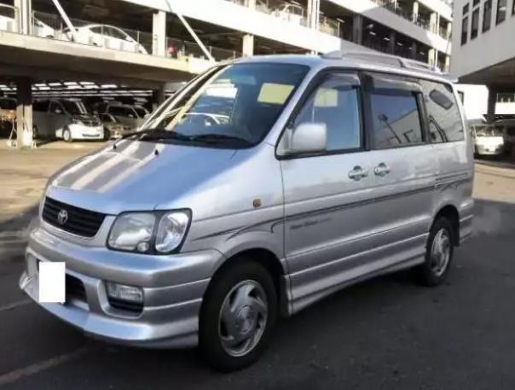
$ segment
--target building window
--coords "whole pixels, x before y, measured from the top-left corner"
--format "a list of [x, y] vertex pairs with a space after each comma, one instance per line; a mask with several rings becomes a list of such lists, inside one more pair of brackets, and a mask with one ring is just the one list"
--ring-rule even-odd
[[471, 40], [474, 39], [478, 36], [479, 24], [479, 8], [478, 8], [473, 11], [472, 16], [471, 36]]
[[483, 15], [483, 32], [489, 31], [491, 24], [492, 4], [492, 0], [486, 0], [484, 4]]
[[468, 16], [463, 18], [462, 24], [461, 41], [461, 45], [463, 45], [467, 42], [468, 32]]
[[479, 4], [480, 0], [473, 0], [473, 7], [474, 7]]
[[515, 15], [515, 1], [513, 2], [512, 11], [512, 15]]
[[467, 3], [463, 8], [463, 16], [464, 16], [468, 13], [469, 9], [469, 4]]
[[498, 0], [497, 5], [496, 24], [499, 24], [505, 20], [506, 16], [507, 4], [507, 0]]

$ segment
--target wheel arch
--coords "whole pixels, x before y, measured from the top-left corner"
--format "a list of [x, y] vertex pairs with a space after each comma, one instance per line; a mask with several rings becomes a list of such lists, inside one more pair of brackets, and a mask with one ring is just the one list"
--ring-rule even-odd
[[244, 249], [233, 254], [220, 264], [214, 273], [207, 290], [208, 292], [210, 286], [216, 278], [223, 274], [224, 271], [229, 268], [235, 263], [239, 261], [255, 261], [264, 267], [270, 274], [274, 283], [278, 297], [279, 313], [282, 316], [288, 316], [290, 311], [289, 308], [289, 286], [286, 268], [276, 254], [269, 249], [261, 247], [250, 248]]
[[439, 217], [444, 217], [448, 219], [451, 223], [453, 228], [453, 240], [455, 245], [458, 246], [460, 245], [460, 220], [458, 208], [452, 204], [447, 204], [440, 207], [440, 208], [435, 215], [433, 219], [433, 224]]

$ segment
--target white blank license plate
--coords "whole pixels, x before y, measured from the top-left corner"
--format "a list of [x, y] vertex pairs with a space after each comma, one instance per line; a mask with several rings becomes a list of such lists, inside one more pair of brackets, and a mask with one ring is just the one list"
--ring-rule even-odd
[[39, 261], [39, 273], [38, 277], [39, 281], [39, 302], [44, 303], [65, 303], [65, 282], [66, 268], [64, 262], [53, 262]]

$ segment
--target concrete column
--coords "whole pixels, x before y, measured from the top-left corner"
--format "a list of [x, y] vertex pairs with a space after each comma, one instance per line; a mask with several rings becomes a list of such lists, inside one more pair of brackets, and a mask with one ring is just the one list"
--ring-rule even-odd
[[152, 92], [152, 109], [155, 110], [166, 100], [165, 91], [165, 85], [163, 85], [160, 89], [154, 90]]
[[166, 56], [167, 47], [166, 26], [166, 11], [158, 11], [153, 14], [153, 39], [152, 54], [159, 56]]
[[413, 5], [413, 9], [412, 14], [413, 12], [412, 18], [413, 22], [416, 22], [418, 18], [419, 12], [419, 3], [418, 1], [414, 1]]
[[438, 34], [439, 30], [439, 14], [435, 12], [432, 12], [430, 16], [430, 31], [436, 34]]
[[391, 30], [389, 35], [388, 48], [388, 53], [393, 54], [394, 54], [395, 50], [396, 42], [396, 34], [394, 30]]
[[412, 59], [416, 59], [417, 58], [417, 54], [418, 46], [416, 42], [413, 42], [411, 45], [411, 57]]
[[432, 67], [434, 67], [438, 62], [437, 63], [438, 55], [438, 50], [434, 48], [430, 48], [428, 52], [428, 64]]
[[355, 14], [353, 20], [353, 42], [357, 44], [362, 45], [363, 43], [363, 17], [359, 14]]
[[17, 32], [28, 35], [32, 33], [32, 0], [14, 0], [14, 6], [16, 9]]
[[445, 55], [445, 65], [443, 70], [441, 70], [448, 73], [450, 69], [450, 66], [451, 56], [447, 55]]
[[452, 23], [448, 21], [447, 24], [446, 34], [446, 38], [449, 40], [451, 39], [452, 27]]
[[32, 147], [33, 114], [32, 116], [32, 84], [31, 80], [27, 78], [24, 78], [17, 81], [16, 85], [17, 91], [16, 127], [17, 129], [17, 148]]
[[307, 15], [306, 14], [307, 18], [308, 27], [317, 30], [318, 28], [319, 22], [320, 4], [320, 0], [308, 0]]
[[243, 37], [243, 42], [242, 53], [243, 57], [248, 57], [253, 55], [254, 53], [254, 36], [250, 34], [245, 34]]
[[487, 114], [487, 118], [486, 118], [488, 123], [493, 123], [495, 120], [495, 110], [497, 99], [497, 91], [494, 87], [490, 86], [488, 87], [489, 91], [488, 99]]
[[255, 9], [256, 7], [256, 0], [248, 0], [246, 1], [246, 5], [248, 8]]

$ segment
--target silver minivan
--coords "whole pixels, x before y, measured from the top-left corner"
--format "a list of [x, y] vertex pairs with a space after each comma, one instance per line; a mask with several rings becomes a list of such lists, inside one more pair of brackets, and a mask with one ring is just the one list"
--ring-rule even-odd
[[[199, 346], [203, 356], [214, 367], [227, 372], [252, 364], [267, 346], [278, 317], [292, 315], [345, 286], [379, 275], [411, 267], [420, 283], [434, 287], [447, 278], [455, 248], [471, 235], [473, 214], [473, 148], [455, 87], [441, 74], [430, 71], [424, 64], [382, 54], [335, 53], [318, 56], [270, 56], [246, 58], [214, 67], [188, 83], [150, 116], [139, 132], [126, 137], [60, 170], [49, 181], [26, 252], [26, 267], [19, 285], [33, 300], [38, 301], [38, 268], [41, 262], [66, 262], [66, 303], [39, 303], [44, 309], [91, 336], [127, 345], [166, 348]], [[222, 121], [190, 121], [193, 114], [226, 118]]]

